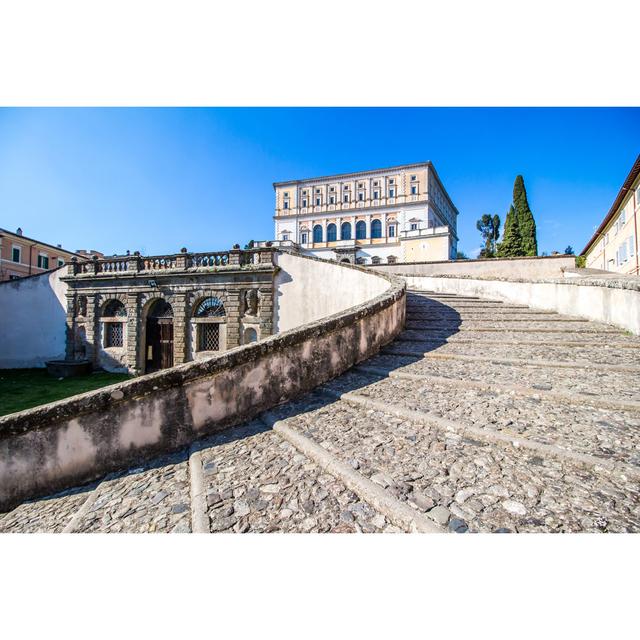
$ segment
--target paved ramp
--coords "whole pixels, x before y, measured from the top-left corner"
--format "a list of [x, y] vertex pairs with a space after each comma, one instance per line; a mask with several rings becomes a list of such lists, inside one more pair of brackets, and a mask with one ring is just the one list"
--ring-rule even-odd
[[387, 532], [416, 531], [483, 532], [640, 532], [640, 339], [613, 327], [511, 304], [450, 295], [409, 292], [406, 329], [384, 352], [304, 397], [264, 416], [264, 420], [226, 431], [194, 447], [92, 485], [22, 505], [0, 517], [0, 531], [223, 532]]

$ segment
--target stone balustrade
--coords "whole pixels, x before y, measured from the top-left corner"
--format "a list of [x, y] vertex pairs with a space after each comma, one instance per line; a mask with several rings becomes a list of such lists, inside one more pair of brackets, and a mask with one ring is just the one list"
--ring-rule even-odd
[[258, 249], [245, 250], [235, 249], [226, 251], [195, 253], [182, 252], [177, 254], [154, 256], [147, 256], [133, 255], [99, 259], [95, 258], [88, 261], [79, 261], [74, 257], [67, 265], [67, 276], [108, 275], [131, 273], [154, 273], [160, 271], [174, 271], [194, 269], [214, 270], [228, 268], [234, 269], [259, 265], [272, 265], [274, 248], [262, 247]]

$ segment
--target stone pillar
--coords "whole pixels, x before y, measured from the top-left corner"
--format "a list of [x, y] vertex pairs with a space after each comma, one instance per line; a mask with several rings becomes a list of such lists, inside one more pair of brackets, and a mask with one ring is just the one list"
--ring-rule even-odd
[[66, 293], [66, 331], [65, 354], [65, 359], [73, 359], [75, 356], [76, 346], [75, 342], [76, 328], [76, 305], [75, 294], [72, 290]]
[[225, 306], [227, 322], [226, 331], [226, 349], [230, 349], [240, 345], [240, 297], [242, 292], [239, 290], [228, 290]]
[[228, 264], [231, 265], [235, 266], [239, 266], [241, 262], [240, 258], [241, 254], [241, 250], [239, 249], [233, 249], [229, 251], [229, 260]]
[[[126, 340], [126, 363], [130, 373], [136, 375], [140, 373], [140, 361], [139, 357], [140, 353], [138, 348], [141, 336], [141, 326], [139, 306], [138, 294], [134, 293], [126, 293], [126, 300], [127, 321]], [[141, 345], [140, 349], [144, 349], [144, 345]]]
[[174, 325], [173, 329], [174, 349], [174, 365], [182, 364], [187, 361], [187, 329], [189, 321], [187, 317], [187, 297], [185, 293], [176, 293], [173, 297], [171, 304], [173, 309], [173, 321]]
[[262, 285], [259, 289], [259, 306], [260, 328], [260, 339], [273, 334], [273, 285]]
[[99, 333], [96, 329], [97, 319], [96, 308], [97, 302], [95, 294], [87, 294], [86, 329], [86, 357], [90, 362], [97, 363], [97, 356], [99, 349], [99, 344], [96, 343], [99, 339]]

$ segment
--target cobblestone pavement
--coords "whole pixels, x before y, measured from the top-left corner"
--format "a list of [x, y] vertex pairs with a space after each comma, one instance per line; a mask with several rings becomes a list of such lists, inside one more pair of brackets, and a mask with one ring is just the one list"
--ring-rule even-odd
[[[640, 339], [601, 324], [497, 302], [437, 294], [407, 294], [407, 330], [383, 352], [314, 392], [278, 408], [272, 414], [316, 451], [258, 420], [229, 430], [185, 450], [87, 486], [23, 504], [0, 517], [0, 532], [190, 532], [197, 525], [213, 532], [397, 532], [409, 529], [394, 523], [394, 509], [400, 507], [438, 524], [445, 532], [640, 532], [640, 406], [640, 393], [632, 379], [640, 373]], [[344, 468], [389, 499], [381, 505], [360, 485], [349, 484]], [[195, 486], [204, 487], [204, 495], [191, 498]]]

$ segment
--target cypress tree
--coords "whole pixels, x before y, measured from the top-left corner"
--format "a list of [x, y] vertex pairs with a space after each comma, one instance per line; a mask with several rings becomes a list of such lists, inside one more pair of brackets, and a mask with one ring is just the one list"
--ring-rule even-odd
[[497, 257], [510, 257], [523, 255], [522, 251], [520, 231], [519, 230], [519, 223], [515, 209], [512, 204], [506, 217], [503, 232], [503, 239], [497, 248]]
[[536, 226], [534, 218], [529, 206], [525, 187], [523, 177], [519, 174], [515, 180], [513, 194], [513, 206], [515, 207], [518, 223], [518, 229], [520, 237], [521, 255], [530, 256], [537, 256], [538, 252], [537, 247]]

